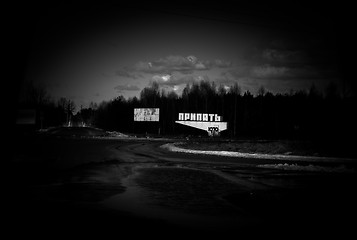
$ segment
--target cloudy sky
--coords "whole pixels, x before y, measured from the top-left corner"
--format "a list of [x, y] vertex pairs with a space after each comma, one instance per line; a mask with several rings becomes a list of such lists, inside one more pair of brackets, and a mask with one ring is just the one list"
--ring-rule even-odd
[[316, 7], [303, 7], [267, 5], [251, 5], [235, 7], [227, 6], [203, 6], [198, 5], [185, 5], [173, 7], [169, 5], [151, 6], [98, 5], [80, 6], [65, 5], [49, 6], [38, 12], [29, 25], [28, 48], [25, 79], [43, 84], [54, 99], [65, 97], [74, 100], [78, 106], [87, 107], [90, 101], [99, 102], [121, 95], [127, 98], [139, 95], [142, 89], [155, 80], [163, 88], [176, 91], [179, 95], [186, 84], [202, 80], [210, 80], [228, 87], [237, 82], [244, 91], [248, 90], [254, 94], [261, 85], [273, 93], [282, 93], [299, 90], [308, 90], [312, 83], [322, 90], [331, 81], [342, 86], [340, 38], [339, 25], [335, 23], [336, 18]]

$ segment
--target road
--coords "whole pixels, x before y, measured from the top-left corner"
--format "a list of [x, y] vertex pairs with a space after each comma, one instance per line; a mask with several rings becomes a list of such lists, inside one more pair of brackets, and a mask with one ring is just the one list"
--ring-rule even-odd
[[[10, 215], [9, 222], [15, 233], [20, 228], [28, 234], [48, 236], [47, 233], [90, 235], [96, 233], [101, 235], [111, 233], [152, 236], [174, 236], [195, 233], [199, 236], [235, 233], [274, 235], [290, 233], [303, 234], [312, 233], [328, 235], [333, 232], [337, 234], [353, 232], [356, 209], [356, 163], [312, 163], [330, 169], [347, 169], [352, 171], [307, 171], [260, 167], [283, 163], [281, 161], [213, 156], [205, 156], [170, 152], [159, 146], [178, 140], [158, 139], [106, 139], [37, 137], [33, 139], [24, 138], [16, 142], [16, 151], [9, 170], [12, 174]], [[297, 164], [308, 166], [312, 164], [299, 161]]]

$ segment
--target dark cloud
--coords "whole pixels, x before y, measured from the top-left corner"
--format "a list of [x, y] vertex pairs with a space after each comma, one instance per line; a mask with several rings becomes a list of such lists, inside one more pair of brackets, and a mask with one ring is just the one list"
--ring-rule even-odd
[[137, 76], [136, 75], [125, 70], [116, 70], [115, 75], [117, 76], [129, 78], [133, 79], [137, 79]]
[[267, 49], [263, 50], [262, 55], [263, 60], [270, 62], [268, 63], [282, 64], [286, 65], [293, 64], [306, 64], [307, 60], [307, 55], [305, 52], [297, 50], [281, 50], [269, 48], [270, 49]]
[[149, 62], [139, 62], [135, 65], [135, 69], [142, 72], [149, 73], [164, 73], [168, 74], [177, 71], [175, 72], [191, 73], [195, 70], [205, 70], [210, 69], [202, 62], [197, 60], [197, 58], [193, 56], [184, 57], [182, 56], [168, 56], [168, 57]]
[[332, 69], [318, 68], [313, 65], [300, 65], [296, 66], [282, 65], [262, 64], [250, 65], [248, 64], [235, 67], [234, 69], [230, 69], [226, 71], [222, 71], [219, 77], [215, 79], [217, 82], [222, 83], [229, 84], [240, 81], [250, 79], [250, 81], [254, 81], [275, 80], [281, 83], [288, 81], [301, 81], [302, 79], [309, 80], [334, 80], [338, 78], [338, 74]]
[[241, 78], [249, 77], [250, 75], [251, 70], [251, 66], [247, 65], [241, 65], [234, 68], [235, 69], [230, 69], [226, 71], [221, 72], [221, 76], [227, 80], [228, 81], [234, 81]]
[[142, 61], [137, 63], [134, 68], [137, 71], [146, 73], [165, 74], [170, 74], [173, 72], [179, 72], [185, 74], [191, 74], [195, 72], [193, 71], [198, 71], [209, 70], [214, 67], [221, 68], [226, 68], [231, 67], [232, 63], [229, 61], [218, 59], [211, 61], [207, 60], [203, 61], [200, 60], [196, 57], [191, 55], [186, 57], [180, 56], [174, 55], [176, 56], [169, 56], [154, 61], [148, 62], [144, 62]]
[[271, 78], [278, 79], [290, 79], [296, 77], [296, 72], [293, 70], [285, 66], [279, 67], [268, 65], [261, 65], [263, 66], [258, 66], [252, 67], [249, 76], [253, 78], [262, 79], [273, 79]]
[[189, 76], [184, 76], [176, 79], [172, 82], [174, 86], [175, 85], [178, 85], [185, 84], [189, 83], [190, 84], [197, 82], [204, 81], [209, 81], [209, 80], [208, 76], [194, 75], [187, 75]]
[[118, 85], [115, 87], [114, 88], [117, 92], [128, 91], [139, 91], [140, 89], [140, 88], [134, 85], [127, 84], [125, 85]]
[[228, 68], [232, 66], [232, 62], [219, 59], [217, 59], [213, 62], [214, 64], [214, 66], [221, 68]]

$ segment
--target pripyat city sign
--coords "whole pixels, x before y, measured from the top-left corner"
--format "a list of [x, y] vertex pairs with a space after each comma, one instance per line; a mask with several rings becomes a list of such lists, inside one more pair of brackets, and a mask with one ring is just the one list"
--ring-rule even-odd
[[188, 126], [207, 131], [210, 136], [219, 135], [220, 132], [226, 130], [227, 128], [227, 122], [221, 122], [221, 117], [216, 114], [202, 113], [179, 113], [179, 117], [178, 115], [179, 120], [174, 122], [176, 122], [176, 123]]
[[221, 118], [221, 117], [216, 114], [211, 114], [193, 113], [179, 113], [179, 121], [185, 121], [189, 120], [194, 121], [201, 121], [220, 122]]

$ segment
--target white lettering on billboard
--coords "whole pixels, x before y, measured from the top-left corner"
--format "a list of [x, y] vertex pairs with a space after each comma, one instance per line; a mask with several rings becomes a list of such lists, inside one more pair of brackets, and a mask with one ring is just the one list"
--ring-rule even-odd
[[205, 114], [199, 113], [179, 113], [178, 116], [178, 120], [181, 121], [199, 121], [216, 122], [221, 122], [222, 119], [221, 116], [220, 116], [216, 114], [211, 114], [203, 113]]

